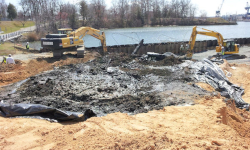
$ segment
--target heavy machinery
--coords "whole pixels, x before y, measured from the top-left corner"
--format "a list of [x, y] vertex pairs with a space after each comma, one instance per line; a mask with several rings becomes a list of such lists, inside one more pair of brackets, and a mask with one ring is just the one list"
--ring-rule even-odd
[[[83, 57], [84, 55], [84, 43], [82, 38], [87, 34], [92, 36], [95, 38], [99, 39], [101, 42], [103, 49], [101, 53], [103, 54], [103, 53], [107, 52], [106, 42], [105, 33], [93, 28], [89, 27], [81, 27], [74, 31], [70, 28], [59, 29], [58, 32], [58, 34], [50, 34], [46, 35], [46, 38], [42, 38], [41, 41], [41, 46], [46, 49], [49, 49], [53, 52], [53, 56], [56, 57], [61, 57], [63, 53], [63, 52], [68, 51], [77, 50], [77, 57]], [[79, 47], [80, 45], [80, 48], [76, 48]]]
[[224, 2], [224, 0], [222, 0], [222, 2], [220, 6], [219, 6], [217, 11], [216, 12], [216, 17], [220, 17], [220, 13]]
[[197, 34], [199, 34], [207, 36], [211, 36], [217, 38], [218, 44], [218, 46], [216, 46], [216, 52], [218, 52], [218, 53], [222, 51], [222, 48], [226, 49], [224, 54], [230, 54], [239, 53], [239, 44], [235, 44], [234, 40], [224, 40], [222, 35], [220, 33], [209, 30], [202, 28], [202, 29], [206, 31], [197, 31], [197, 26], [194, 26], [193, 29], [189, 42], [185, 58], [188, 59], [192, 59], [193, 51], [195, 45], [196, 39]]
[[62, 29], [58, 29], [58, 34], [65, 34], [69, 35], [73, 30], [74, 29], [68, 28], [60, 28]]

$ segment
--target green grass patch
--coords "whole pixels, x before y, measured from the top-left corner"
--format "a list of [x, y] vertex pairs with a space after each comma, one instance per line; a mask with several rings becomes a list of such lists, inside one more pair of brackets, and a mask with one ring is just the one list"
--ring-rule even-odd
[[2, 32], [3, 30], [5, 35], [5, 33], [9, 33], [17, 31], [21, 29], [22, 28], [31, 27], [29, 26], [34, 26], [35, 24], [35, 22], [31, 21], [27, 21], [23, 27], [22, 23], [19, 21], [0, 21], [0, 25]]
[[16, 52], [15, 48], [14, 47], [14, 43], [6, 42], [4, 44], [0, 44], [0, 56], [7, 56], [9, 54], [15, 54]]

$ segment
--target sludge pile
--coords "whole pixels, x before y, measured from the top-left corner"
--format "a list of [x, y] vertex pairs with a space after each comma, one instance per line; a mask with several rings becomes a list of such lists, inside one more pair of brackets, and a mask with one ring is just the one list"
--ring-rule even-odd
[[[194, 104], [194, 100], [204, 96], [215, 94], [204, 90], [194, 84], [197, 80], [195, 77], [194, 70], [195, 62], [189, 61], [183, 63], [179, 65], [155, 67], [150, 65], [158, 64], [153, 61], [149, 61], [141, 63], [139, 59], [132, 59], [131, 57], [121, 54], [120, 55], [112, 54], [84, 64], [71, 65], [62, 67], [46, 73], [29, 78], [25, 83], [18, 87], [16, 91], [11, 93], [7, 90], [1, 93], [0, 99], [2, 103], [13, 104], [21, 103], [30, 104], [40, 104], [65, 111], [78, 112], [84, 113], [85, 112], [91, 110], [98, 116], [102, 116], [110, 113], [119, 112], [133, 114], [144, 113], [154, 109], [161, 109], [165, 106], [176, 105], [190, 105]], [[96, 116], [92, 114], [91, 116]]]

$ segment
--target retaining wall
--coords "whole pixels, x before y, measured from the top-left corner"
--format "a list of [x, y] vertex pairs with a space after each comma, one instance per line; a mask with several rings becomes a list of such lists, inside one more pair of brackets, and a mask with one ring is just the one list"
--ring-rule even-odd
[[[157, 43], [153, 43], [143, 44], [137, 53], [138, 54], [140, 55], [145, 54], [148, 52], [153, 52], [160, 53], [171, 52], [175, 54], [179, 54], [184, 53], [180, 50], [180, 46], [183, 45], [184, 46], [189, 43], [187, 42], [189, 41], [179, 41], [181, 42], [177, 42]], [[218, 43], [217, 40], [205, 40], [203, 41], [196, 41], [194, 48], [194, 53], [205, 52], [203, 51], [211, 50], [215, 50], [216, 47]], [[133, 45], [123, 45], [107, 46], [108, 52], [115, 52], [119, 53], [121, 52], [131, 54], [135, 48], [136, 48], [137, 44]], [[250, 38], [236, 38], [238, 39], [234, 39], [236, 43], [241, 45], [246, 45], [250, 44]], [[85, 48], [88, 50], [99, 50], [103, 47], [92, 47], [90, 48]]]

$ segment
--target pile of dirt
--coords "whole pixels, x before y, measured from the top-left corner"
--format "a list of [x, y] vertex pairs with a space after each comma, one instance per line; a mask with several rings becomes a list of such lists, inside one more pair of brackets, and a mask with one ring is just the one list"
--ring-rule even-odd
[[24, 63], [25, 62], [23, 62], [20, 60], [16, 59], [15, 62], [15, 64], [3, 64], [5, 63], [0, 64], [0, 73], [3, 72], [10, 72], [18, 69], [21, 68]]
[[172, 66], [176, 64], [181, 64], [183, 61], [180, 59], [173, 56], [168, 56], [163, 59], [161, 60], [150, 59], [144, 60], [140, 60], [139, 62], [144, 65], [160, 66]]
[[220, 65], [220, 67], [224, 72], [229, 80], [231, 82], [238, 86], [242, 87], [245, 91], [243, 96], [241, 97], [243, 98], [245, 102], [250, 103], [250, 92], [247, 91], [250, 91], [250, 84], [247, 82], [250, 81], [250, 65], [242, 64], [234, 64], [236, 63], [231, 64], [224, 60], [225, 61], [224, 64]]
[[221, 118], [221, 122], [224, 124], [229, 126], [238, 132], [239, 135], [243, 137], [250, 138], [250, 132], [249, 134], [250, 126], [250, 115], [249, 111], [238, 109], [235, 104], [234, 101], [228, 101], [227, 104], [227, 106], [220, 109], [218, 112], [220, 115], [219, 114], [218, 118]]
[[[37, 96], [39, 97], [43, 96], [47, 96], [51, 94], [52, 92], [53, 94], [53, 91], [54, 83], [52, 79], [49, 78], [45, 80], [40, 80], [39, 82], [35, 81], [33, 83], [33, 88], [27, 88], [26, 91], [21, 94], [21, 97], [33, 96]], [[34, 80], [35, 77], [30, 77], [31, 80]]]
[[[102, 57], [103, 62], [106, 58], [107, 59], [109, 60], [110, 58], [110, 62], [109, 65], [113, 67], [119, 66], [124, 63], [126, 64], [132, 61], [134, 58], [126, 53], [111, 53], [105, 57]], [[106, 63], [109, 61], [105, 61]]]
[[[101, 116], [116, 112], [122, 112], [132, 114], [143, 113], [155, 109], [161, 109], [165, 106], [174, 105], [190, 105], [194, 104], [194, 95], [201, 97], [213, 94], [204, 90], [199, 87], [194, 85], [194, 81], [191, 76], [190, 70], [175, 66], [174, 71], [165, 68], [151, 69], [133, 60], [128, 61], [127, 56], [111, 54], [86, 63], [72, 64], [63, 66], [42, 74], [31, 77], [19, 87], [11, 95], [5, 92], [0, 93], [0, 100], [13, 103], [26, 103], [41, 104], [63, 110], [67, 111], [84, 112], [88, 109], [92, 109], [96, 115]], [[123, 62], [118, 63], [119, 59]]]
[[12, 119], [8, 119], [0, 117], [0, 144], [2, 149], [29, 149], [33, 148], [40, 149], [87, 149], [91, 150], [98, 149], [168, 149], [249, 149], [250, 145], [250, 141], [249, 138], [243, 137], [239, 133], [229, 126], [222, 123], [223, 118], [221, 114], [216, 111], [227, 106], [220, 97], [212, 97], [209, 99], [199, 99], [199, 104], [191, 107], [180, 107], [176, 106], [166, 107], [162, 109], [139, 114], [133, 116], [121, 113], [115, 113], [102, 117], [93, 117], [84, 122], [76, 123], [72, 122], [62, 123], [51, 123], [45, 120], [18, 118]]
[[[50, 123], [44, 120], [20, 118], [4, 118], [0, 117], [0, 149], [112, 149], [208, 149], [250, 149], [249, 130], [249, 123], [250, 113], [244, 110], [237, 109], [232, 102], [225, 103], [225, 98], [217, 94], [202, 96], [202, 90], [196, 86], [198, 85], [204, 89], [214, 91], [211, 87], [205, 84], [193, 84], [191, 78], [188, 83], [184, 78], [189, 70], [175, 68], [171, 71], [170, 78], [164, 76], [132, 74], [129, 70], [137, 71], [142, 66], [136, 62], [123, 64], [124, 72], [118, 68], [121, 66], [115, 66], [103, 68], [103, 63], [106, 66], [107, 62], [97, 63], [93, 61], [86, 64], [70, 65], [58, 68], [53, 71], [31, 78], [24, 83], [18, 91], [5, 97], [2, 96], [3, 101], [15, 102], [23, 100], [19, 94], [22, 90], [26, 103], [47, 103], [52, 106], [63, 106], [64, 108], [83, 109], [92, 105], [93, 110], [98, 111], [114, 112], [113, 109], [118, 108], [126, 113], [117, 112], [101, 117], [93, 117], [83, 122]], [[250, 66], [234, 64], [224, 64], [223, 70], [231, 73], [229, 80], [233, 83], [242, 86], [245, 90], [243, 98], [246, 102], [250, 102]], [[134, 115], [125, 114], [131, 110], [152, 110], [150, 106], [153, 102], [157, 106], [169, 106], [162, 109]], [[42, 92], [35, 95], [30, 94], [31, 90], [40, 91], [47, 85], [54, 89], [51, 93]], [[195, 106], [171, 106], [180, 104], [190, 98], [197, 101]], [[108, 98], [109, 95], [125, 92], [123, 96]], [[13, 87], [6, 86], [1, 92], [9, 88], [13, 91]], [[145, 81], [149, 81], [149, 86], [145, 86]], [[126, 93], [126, 89], [130, 89], [132, 86], [132, 90]], [[48, 96], [36, 96], [42, 93]], [[151, 95], [147, 93], [151, 91]]]
[[206, 90], [212, 92], [216, 90], [210, 85], [206, 83], [200, 82], [198, 83], [194, 83], [197, 85]]

